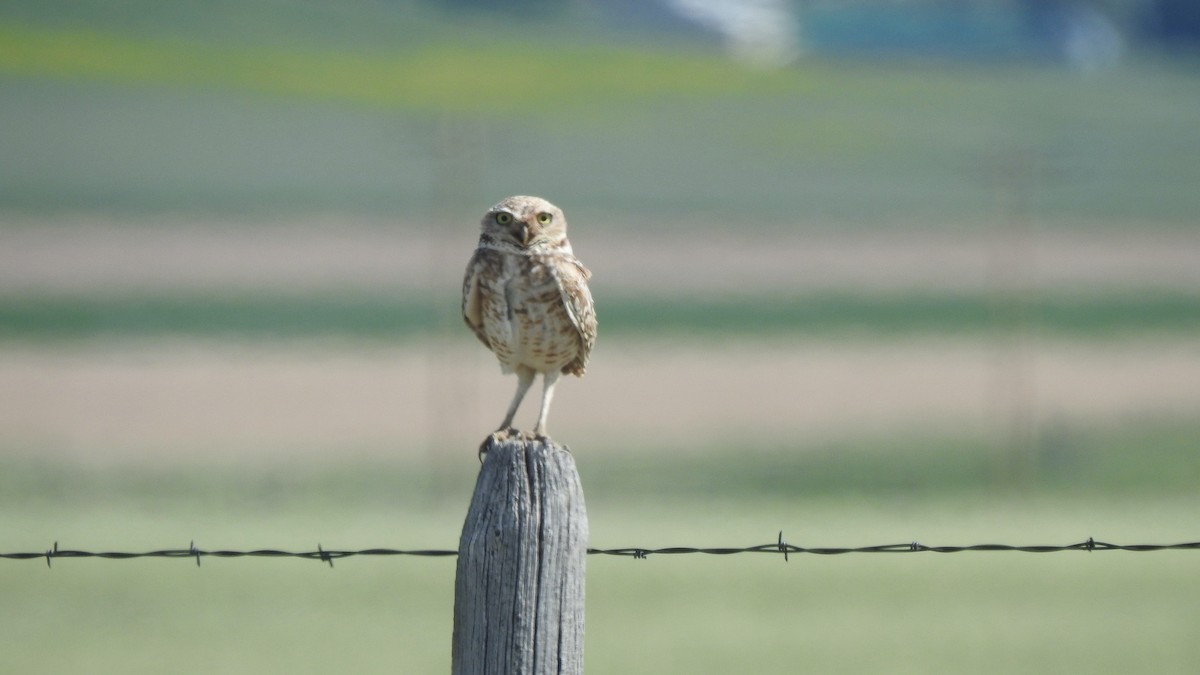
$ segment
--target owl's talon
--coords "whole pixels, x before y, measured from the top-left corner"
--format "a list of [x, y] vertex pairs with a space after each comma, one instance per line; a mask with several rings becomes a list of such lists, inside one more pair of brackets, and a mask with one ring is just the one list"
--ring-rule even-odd
[[503, 427], [489, 434], [479, 446], [477, 456], [481, 464], [484, 457], [487, 453], [491, 445], [501, 443], [515, 437], [520, 438], [523, 433], [512, 427]]

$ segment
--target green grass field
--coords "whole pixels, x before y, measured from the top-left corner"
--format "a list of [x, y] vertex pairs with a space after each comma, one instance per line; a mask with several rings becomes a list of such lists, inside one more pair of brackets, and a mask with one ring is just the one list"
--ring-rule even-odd
[[[821, 672], [860, 672], [887, 668], [901, 672], [1059, 672], [1080, 669], [1111, 674], [1140, 670], [1186, 674], [1196, 658], [1194, 553], [1106, 553], [811, 556], [671, 557], [589, 559], [586, 661], [590, 672], [722, 672], [794, 667], [798, 662]], [[59, 561], [48, 571], [41, 561], [4, 562], [6, 648], [0, 662], [6, 670], [78, 668], [93, 672], [329, 672], [444, 672], [448, 667], [454, 564], [449, 558], [343, 559], [331, 570], [321, 563], [293, 560], [206, 560], [199, 570], [189, 560]], [[786, 532], [798, 542], [850, 544], [921, 536], [922, 541], [975, 543], [990, 536], [1042, 543], [1074, 543], [1082, 513], [1117, 534], [1173, 534], [1168, 526], [1144, 527], [1196, 506], [1194, 501], [1113, 502], [1084, 511], [1077, 502], [1042, 501], [990, 510], [973, 500], [968, 504], [951, 501], [897, 509], [889, 504], [788, 504]], [[266, 539], [309, 551], [313, 532], [336, 530], [349, 545], [427, 540], [430, 545], [453, 547], [453, 517], [412, 513], [409, 524], [392, 517], [365, 518], [346, 509], [283, 516], [255, 513], [251, 526], [228, 525], [223, 540], [257, 546]], [[648, 545], [762, 543], [774, 539], [763, 520], [782, 521], [780, 511], [752, 503], [721, 509], [721, 525], [698, 527], [694, 515], [703, 505], [666, 513], [650, 508], [622, 512], [593, 508], [592, 525], [598, 538], [617, 530]], [[76, 526], [75, 545], [102, 545], [117, 538], [160, 547], [147, 533], [196, 522], [194, 513], [148, 513], [109, 507]], [[643, 522], [644, 535], [629, 534], [630, 522]], [[1035, 527], [996, 527], [1005, 520]], [[964, 512], [947, 528], [948, 512]], [[52, 510], [40, 522], [54, 523]]]
[[[587, 666], [590, 672], [724, 672], [804, 666], [822, 672], [1060, 672], [1066, 671], [1186, 673], [1198, 654], [1194, 552], [888, 554], [833, 556], [652, 556], [645, 560], [592, 556], [588, 562]], [[0, 586], [7, 603], [0, 626], [7, 639], [0, 661], [4, 671], [79, 668], [91, 672], [329, 672], [439, 672], [448, 668], [454, 565], [453, 558], [343, 558], [331, 570], [324, 563], [287, 559], [205, 559], [198, 570], [191, 559], [108, 560], [0, 561]], [[1186, 480], [1165, 488], [1132, 476], [1116, 487], [1077, 473], [1066, 490], [1043, 487], [1016, 492], [976, 489], [956, 477], [930, 476], [873, 490], [870, 475], [888, 472], [888, 464], [836, 471], [817, 486], [800, 478], [790, 491], [725, 476], [720, 464], [661, 454], [639, 483], [625, 484], [625, 462], [580, 453], [594, 547], [743, 546], [772, 542], [780, 529], [788, 542], [806, 546], [850, 546], [917, 541], [927, 544], [1069, 544], [1091, 537], [1116, 543], [1172, 543], [1195, 539], [1198, 500]], [[464, 465], [451, 481], [460, 493], [431, 499], [401, 467], [326, 472], [175, 470], [141, 473], [132, 468], [66, 473], [46, 467], [6, 471], [0, 528], [9, 549], [148, 550], [196, 545], [201, 548], [455, 548], [473, 469]], [[1160, 471], [1194, 473], [1194, 454], [1180, 449], [1153, 461]], [[782, 461], [750, 457], [750, 464]], [[804, 457], [790, 461], [803, 473]]]

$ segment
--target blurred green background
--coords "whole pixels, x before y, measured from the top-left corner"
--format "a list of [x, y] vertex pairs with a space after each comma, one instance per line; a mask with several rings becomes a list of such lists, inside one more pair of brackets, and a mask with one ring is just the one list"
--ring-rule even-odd
[[[955, 544], [1175, 543], [1200, 537], [1200, 50], [1200, 21], [1190, 3], [1170, 0], [913, 2], [536, 0], [106, 2], [6, 0], [0, 17], [0, 552], [182, 548], [454, 548], [478, 467], [473, 450], [497, 422], [514, 385], [460, 323], [460, 281], [483, 211], [507, 194], [541, 194], [566, 210], [576, 253], [592, 270], [601, 334], [587, 378], [560, 386], [550, 430], [574, 451], [586, 489], [593, 547], [748, 546], [784, 538], [799, 545]], [[1200, 653], [1194, 552], [862, 556], [589, 558], [586, 664], [591, 672], [733, 672], [803, 666], [818, 672], [1190, 672]], [[454, 564], [447, 558], [341, 560], [335, 569], [299, 560], [111, 560], [0, 561], [2, 671], [78, 668], [93, 672], [445, 672], [449, 663]]]

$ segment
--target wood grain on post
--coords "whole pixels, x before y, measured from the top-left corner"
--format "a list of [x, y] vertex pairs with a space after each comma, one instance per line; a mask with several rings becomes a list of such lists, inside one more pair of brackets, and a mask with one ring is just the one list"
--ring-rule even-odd
[[490, 441], [460, 538], [455, 590], [452, 666], [453, 675], [558, 674], [582, 674], [584, 631], [584, 583], [588, 529], [582, 489], [572, 456], [562, 447], [547, 441], [512, 439], [500, 442]]

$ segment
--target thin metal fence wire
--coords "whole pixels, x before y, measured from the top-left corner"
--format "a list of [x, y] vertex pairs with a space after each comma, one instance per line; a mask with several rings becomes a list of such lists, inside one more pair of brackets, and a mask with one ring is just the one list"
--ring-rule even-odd
[[[1168, 544], [1114, 544], [1089, 538], [1083, 542], [1065, 545], [1029, 545], [983, 544], [963, 546], [929, 546], [916, 542], [856, 547], [804, 547], [785, 542], [781, 531], [775, 543], [743, 547], [588, 548], [588, 555], [621, 556], [644, 560], [652, 555], [675, 555], [686, 554], [727, 555], [760, 553], [782, 555], [786, 562], [791, 554], [838, 555], [857, 553], [942, 553], [1011, 551], [1030, 553], [1052, 553], [1070, 551], [1098, 552], [1111, 551], [1147, 552], [1169, 550], [1200, 550], [1200, 542]], [[296, 552], [273, 549], [238, 550], [208, 550], [197, 548], [193, 541], [188, 548], [135, 552], [103, 551], [98, 552], [60, 548], [57, 541], [52, 548], [41, 552], [0, 553], [0, 559], [19, 560], [44, 559], [48, 567], [56, 559], [81, 558], [99, 558], [117, 560], [148, 558], [173, 558], [192, 559], [198, 567], [204, 557], [223, 558], [298, 558], [327, 562], [332, 568], [334, 560], [358, 556], [393, 556], [448, 557], [459, 555], [457, 550], [372, 548], [355, 550], [328, 550], [317, 544], [317, 550]]]

